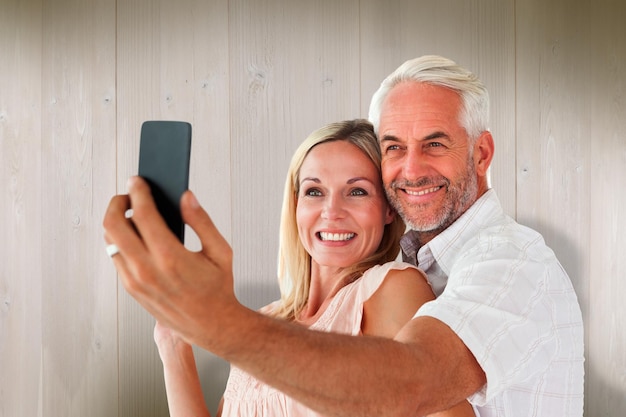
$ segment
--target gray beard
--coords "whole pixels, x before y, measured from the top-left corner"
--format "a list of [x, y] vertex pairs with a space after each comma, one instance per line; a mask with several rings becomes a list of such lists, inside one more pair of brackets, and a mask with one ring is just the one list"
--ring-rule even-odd
[[[477, 198], [478, 186], [476, 171], [474, 166], [473, 159], [470, 158], [468, 162], [464, 181], [460, 184], [451, 184], [447, 178], [443, 177], [428, 177], [422, 178], [415, 182], [393, 182], [388, 186], [384, 187], [390, 203], [405, 222], [410, 229], [420, 232], [428, 232], [441, 231], [449, 226], [469, 208]], [[419, 208], [408, 208], [403, 205], [400, 199], [397, 195], [399, 189], [406, 187], [422, 187], [436, 184], [442, 184], [442, 179], [446, 186], [446, 195], [444, 203], [436, 213], [427, 217], [420, 216]]]

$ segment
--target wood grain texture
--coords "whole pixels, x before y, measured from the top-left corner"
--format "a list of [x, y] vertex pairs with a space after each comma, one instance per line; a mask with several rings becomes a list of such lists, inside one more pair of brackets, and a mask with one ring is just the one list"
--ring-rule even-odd
[[[161, 38], [167, 34], [162, 26], [161, 2], [138, 1], [134, 2], [119, 2], [117, 10], [117, 81], [118, 97], [117, 108], [116, 157], [117, 169], [116, 176], [118, 193], [125, 193], [127, 179], [137, 173], [140, 129], [143, 121], [161, 119], [160, 111], [167, 100], [161, 84], [161, 74], [168, 69], [161, 69]], [[154, 321], [119, 285], [118, 291], [119, 343], [119, 416], [167, 416], [167, 406], [161, 365], [152, 337]], [[184, 91], [176, 91], [178, 97]]]
[[[516, 10], [517, 26], [517, 158], [518, 220], [542, 233], [548, 245], [552, 247], [571, 279], [580, 301], [584, 320], [588, 323], [590, 307], [594, 302], [589, 296], [590, 259], [587, 255], [592, 222], [589, 195], [592, 186], [590, 151], [590, 99], [592, 92], [589, 83], [584, 82], [590, 74], [589, 16], [590, 10], [585, 2], [535, 2], [518, 3]], [[587, 387], [594, 383], [587, 377]], [[586, 334], [588, 346], [589, 328]], [[587, 369], [593, 364], [586, 362]]]
[[[621, 416], [626, 408], [626, 311], [621, 297], [626, 291], [624, 249], [626, 166], [626, 4], [612, 0], [533, 0], [349, 1], [239, 0], [124, 1], [106, 0], [3, 0], [0, 5], [0, 249], [0, 416], [167, 416], [162, 371], [152, 337], [154, 321], [118, 286], [116, 274], [104, 251], [101, 223], [104, 210], [112, 194], [125, 192], [127, 178], [137, 172], [140, 123], [152, 119], [188, 120], [193, 124], [191, 187], [235, 250], [236, 292], [243, 302], [254, 309], [277, 297], [276, 268], [279, 217], [284, 178], [292, 151], [311, 131], [331, 121], [366, 116], [371, 95], [384, 77], [406, 59], [430, 52], [444, 55], [477, 72], [489, 88], [492, 100], [492, 129], [497, 145], [491, 180], [507, 212], [542, 233], [572, 278], [583, 309], [587, 344], [585, 416]], [[214, 412], [225, 383], [229, 365], [207, 353], [196, 349], [207, 405]], [[186, 246], [200, 248], [196, 236], [188, 230]]]
[[[137, 172], [139, 133], [144, 120], [183, 120], [192, 123], [192, 156], [190, 178], [190, 187], [205, 206], [224, 235], [230, 237], [231, 210], [230, 203], [230, 139], [228, 45], [228, 7], [225, 1], [160, 2], [142, 1], [118, 5], [118, 81], [120, 96], [118, 111], [119, 170], [117, 179], [123, 192], [126, 179]], [[152, 338], [153, 320], [121, 290], [120, 317], [120, 366], [122, 374], [120, 380], [122, 406], [120, 413], [124, 415], [167, 415], [161, 366]], [[199, 353], [198, 360], [210, 403], [216, 404], [223, 389], [224, 381], [213, 378], [214, 368], [223, 369], [223, 364], [207, 355]], [[188, 228], [186, 235], [186, 246], [196, 251], [201, 245], [192, 230]]]
[[278, 247], [278, 231], [283, 185], [292, 153], [310, 132], [331, 121], [359, 117], [359, 38], [358, 1], [287, 2], [267, 1], [230, 1], [232, 147], [233, 241], [238, 295], [246, 305], [257, 308], [277, 298], [276, 264]]
[[586, 416], [617, 416], [625, 414], [626, 406], [626, 308], [623, 296], [626, 292], [626, 282], [623, 278], [626, 268], [624, 253], [626, 246], [624, 211], [626, 207], [626, 91], [626, 3], [606, 0], [595, 3], [590, 15], [590, 72], [588, 80], [590, 88], [590, 135], [585, 141], [589, 142], [590, 194], [589, 200], [590, 208], [590, 240], [584, 243], [589, 257], [590, 272], [586, 280], [590, 288], [587, 320], [588, 348], [587, 353], [588, 367]]
[[111, 365], [116, 363], [118, 347], [115, 297], [117, 284], [111, 278], [113, 270], [108, 259], [102, 253], [103, 246], [101, 222], [108, 199], [106, 195], [115, 192], [115, 2], [58, 0], [44, 4], [42, 74], [55, 74], [42, 79], [42, 175], [39, 187], [42, 193], [42, 284], [42, 408], [46, 415], [89, 415], [95, 410], [105, 415], [117, 412], [117, 368]]
[[41, 143], [41, 86], [42, 18], [41, 1], [4, 1], [0, 15], [0, 227], [0, 372], [0, 416], [41, 416], [40, 404], [41, 388], [40, 380], [42, 348], [42, 266], [40, 261], [42, 252], [41, 230], [42, 196], [40, 192], [42, 148]]

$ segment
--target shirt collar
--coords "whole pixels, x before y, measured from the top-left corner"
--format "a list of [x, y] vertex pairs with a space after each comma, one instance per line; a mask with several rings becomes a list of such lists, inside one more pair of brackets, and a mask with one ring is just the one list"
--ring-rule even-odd
[[420, 248], [417, 239], [417, 232], [413, 230], [408, 231], [402, 238], [400, 242], [404, 261], [417, 265], [424, 270], [428, 270], [435, 261], [447, 277], [461, 251], [461, 249], [469, 239], [473, 238], [483, 226], [490, 223], [494, 217], [502, 213], [501, 205], [494, 190], [489, 189], [464, 213], [451, 225], [425, 245]]

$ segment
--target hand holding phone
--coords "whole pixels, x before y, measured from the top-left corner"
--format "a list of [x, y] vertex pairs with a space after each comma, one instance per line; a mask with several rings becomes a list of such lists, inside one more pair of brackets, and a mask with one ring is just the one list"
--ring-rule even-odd
[[144, 178], [149, 184], [158, 210], [173, 233], [184, 243], [184, 224], [180, 211], [180, 199], [183, 193], [188, 189], [191, 142], [191, 126], [188, 122], [172, 121], [147, 121], [142, 124], [141, 133], [138, 175]]

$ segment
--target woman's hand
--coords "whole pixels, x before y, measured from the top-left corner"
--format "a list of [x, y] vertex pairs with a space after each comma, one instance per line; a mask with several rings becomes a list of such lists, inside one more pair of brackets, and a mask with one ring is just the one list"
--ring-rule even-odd
[[203, 395], [192, 346], [187, 343], [174, 331], [157, 322], [154, 329], [154, 339], [163, 363], [164, 377], [170, 414], [172, 417], [201, 416], [210, 417]]
[[185, 350], [192, 350], [192, 347], [178, 334], [169, 328], [164, 326], [158, 322], [155, 324], [153, 337], [159, 352], [161, 359], [164, 364], [181, 352]]

